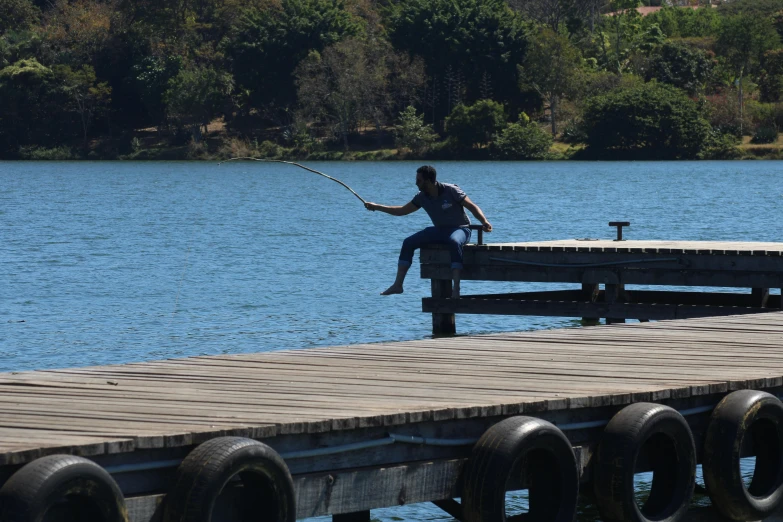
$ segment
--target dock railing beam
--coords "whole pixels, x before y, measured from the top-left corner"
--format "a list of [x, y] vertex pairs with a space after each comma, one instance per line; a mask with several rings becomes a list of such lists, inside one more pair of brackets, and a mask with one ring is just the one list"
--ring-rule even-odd
[[357, 512], [335, 515], [334, 514], [332, 518], [333, 522], [370, 522], [371, 519], [370, 514], [370, 510], [365, 510]]

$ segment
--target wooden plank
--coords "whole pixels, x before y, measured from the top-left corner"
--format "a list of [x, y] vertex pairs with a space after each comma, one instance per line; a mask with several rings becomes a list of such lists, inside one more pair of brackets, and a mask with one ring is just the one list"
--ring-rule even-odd
[[[423, 298], [422, 303], [422, 311], [429, 313], [442, 313], [551, 316], [558, 317], [605, 317], [614, 319], [609, 323], [640, 318], [659, 320], [682, 319], [769, 312], [769, 309], [733, 306], [724, 306], [633, 303], [624, 303], [610, 300], [606, 302], [589, 303], [578, 301], [559, 301], [491, 299], [476, 299], [466, 298], [456, 301], [445, 299]], [[618, 285], [606, 285], [615, 289]]]
[[0, 464], [20, 463], [56, 451], [95, 455], [139, 449], [188, 446], [210, 437], [229, 434], [262, 438], [452, 420], [494, 418], [513, 414], [551, 415], [575, 409], [621, 405], [640, 400], [663, 400], [713, 394], [744, 388], [769, 389], [783, 385], [783, 358], [778, 345], [783, 332], [783, 313], [760, 315], [566, 330], [511, 333], [258, 354], [241, 354], [97, 367], [0, 375]]

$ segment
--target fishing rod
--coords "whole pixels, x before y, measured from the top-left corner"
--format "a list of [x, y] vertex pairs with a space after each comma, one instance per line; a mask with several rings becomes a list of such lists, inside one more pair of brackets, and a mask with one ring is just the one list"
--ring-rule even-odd
[[345, 183], [335, 178], [318, 171], [297, 163], [289, 161], [270, 159], [264, 159], [248, 157], [235, 157], [226, 160], [223, 162], [218, 163], [218, 165], [229, 161], [244, 160], [249, 160], [263, 162], [272, 162], [288, 164], [296, 166], [313, 173], [317, 174], [335, 182], [338, 183], [347, 189], [360, 200], [364, 204], [368, 203]]

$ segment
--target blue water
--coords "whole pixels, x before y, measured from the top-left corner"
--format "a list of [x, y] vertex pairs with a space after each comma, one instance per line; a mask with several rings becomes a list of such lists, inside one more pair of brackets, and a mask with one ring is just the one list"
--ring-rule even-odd
[[[0, 162], [0, 372], [115, 363], [195, 355], [252, 352], [341, 344], [418, 339], [430, 335], [430, 317], [422, 313], [420, 299], [429, 293], [429, 282], [418, 278], [415, 266], [401, 296], [381, 297], [377, 294], [392, 283], [401, 239], [429, 224], [424, 211], [402, 218], [366, 211], [361, 203], [340, 185], [292, 166], [260, 163], [115, 162]], [[615, 236], [606, 223], [615, 220], [632, 221], [624, 236], [630, 239], [781, 241], [777, 218], [783, 202], [783, 163], [772, 161], [745, 162], [507, 163], [438, 162], [440, 180], [459, 184], [484, 211], [496, 230], [485, 239], [493, 242]], [[415, 162], [332, 162], [308, 164], [347, 183], [367, 200], [402, 206], [415, 194]], [[457, 329], [462, 334], [577, 326], [572, 319], [458, 315]], [[382, 520], [450, 520], [436, 509], [415, 507], [373, 512]], [[551, 285], [463, 282], [463, 294], [557, 288]]]

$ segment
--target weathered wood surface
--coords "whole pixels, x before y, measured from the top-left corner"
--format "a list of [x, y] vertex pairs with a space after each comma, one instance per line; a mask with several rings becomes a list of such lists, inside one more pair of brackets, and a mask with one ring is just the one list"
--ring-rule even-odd
[[[464, 251], [465, 268], [462, 272], [462, 280], [550, 282], [623, 285], [717, 286], [758, 288], [759, 302], [763, 301], [763, 289], [780, 288], [783, 284], [783, 243], [700, 242], [682, 241], [593, 241], [564, 240], [526, 243], [467, 245]], [[449, 255], [444, 246], [432, 245], [421, 251], [421, 277], [431, 279], [450, 279]]]
[[418, 422], [583, 409], [641, 401], [692, 397], [745, 388], [762, 389], [783, 386], [783, 312], [765, 314], [589, 328], [500, 334], [266, 353], [200, 357], [111, 366], [0, 374], [0, 465], [23, 463], [42, 455], [59, 452], [89, 455], [126, 452], [142, 448], [165, 448], [191, 445], [215, 436], [236, 435], [263, 438], [286, 434], [322, 433], [357, 428], [395, 426]]
[[496, 243], [478, 246], [474, 245], [477, 250], [486, 250], [559, 252], [646, 253], [728, 255], [732, 254], [770, 256], [783, 256], [783, 243], [773, 242], [700, 241], [629, 240], [624, 241], [581, 239], [505, 243]]

